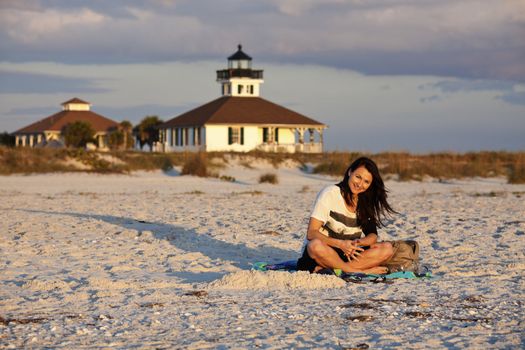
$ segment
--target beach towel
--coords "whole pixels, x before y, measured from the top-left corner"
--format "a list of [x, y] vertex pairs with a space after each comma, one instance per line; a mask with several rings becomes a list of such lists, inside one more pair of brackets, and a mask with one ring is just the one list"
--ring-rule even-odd
[[[348, 282], [352, 282], [357, 283], [370, 281], [376, 283], [382, 282], [385, 283], [390, 283], [395, 279], [428, 279], [433, 277], [432, 273], [427, 268], [425, 272], [420, 273], [412, 271], [400, 271], [384, 274], [349, 273], [343, 272], [338, 269], [333, 270], [329, 270], [331, 274], [343, 279]], [[297, 271], [297, 260], [290, 260], [271, 264], [264, 262], [256, 262], [252, 264], [252, 269], [260, 271], [288, 271], [290, 272]]]

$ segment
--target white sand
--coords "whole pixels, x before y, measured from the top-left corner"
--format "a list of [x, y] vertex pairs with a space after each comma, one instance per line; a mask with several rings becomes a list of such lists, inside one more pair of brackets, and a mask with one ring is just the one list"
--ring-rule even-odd
[[[236, 183], [155, 173], [124, 175], [61, 174], [0, 177], [0, 348], [189, 348], [247, 349], [310, 348], [342, 349], [368, 345], [371, 349], [388, 348], [512, 349], [524, 346], [525, 185], [507, 185], [503, 179], [477, 179], [466, 181], [412, 183], [387, 182], [394, 205], [401, 213], [379, 232], [383, 239], [417, 238], [421, 244], [423, 261], [438, 277], [433, 280], [397, 280], [392, 284], [348, 284], [335, 277], [298, 273], [249, 271], [251, 261], [277, 262], [298, 257], [310, 209], [317, 191], [335, 179], [302, 173], [292, 167], [277, 170], [259, 163], [253, 170], [239, 165], [219, 171], [236, 178]], [[260, 173], [275, 172], [281, 182], [277, 185], [256, 183]]]

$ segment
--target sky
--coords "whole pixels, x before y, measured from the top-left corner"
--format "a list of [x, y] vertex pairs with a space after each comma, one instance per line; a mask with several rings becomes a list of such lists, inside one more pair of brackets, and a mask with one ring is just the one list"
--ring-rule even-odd
[[61, 110], [61, 102], [77, 97], [92, 103], [92, 110], [117, 121], [128, 120], [135, 124], [147, 115], [157, 115], [165, 121], [220, 96], [215, 70], [227, 68], [227, 59], [241, 43], [245, 52], [253, 58], [253, 68], [265, 70], [260, 96], [329, 125], [324, 134], [325, 151], [355, 151], [462, 152], [486, 150], [525, 151], [525, 0], [174, 0], [0, 0], [0, 131], [12, 132]]

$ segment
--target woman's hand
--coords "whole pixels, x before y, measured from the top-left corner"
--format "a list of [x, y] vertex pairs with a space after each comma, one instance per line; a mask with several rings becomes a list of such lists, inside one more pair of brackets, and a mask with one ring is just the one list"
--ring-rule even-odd
[[360, 254], [364, 249], [358, 246], [355, 242], [356, 241], [348, 240], [342, 240], [339, 247], [349, 259], [350, 259], [358, 260], [358, 258]]

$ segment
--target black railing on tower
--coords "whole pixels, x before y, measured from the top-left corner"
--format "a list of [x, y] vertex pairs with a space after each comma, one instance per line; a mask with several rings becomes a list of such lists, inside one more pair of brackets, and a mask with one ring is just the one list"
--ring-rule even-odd
[[263, 79], [263, 70], [241, 69], [227, 69], [223, 70], [218, 70], [217, 73], [217, 80], [223, 80], [236, 77], [256, 79]]

